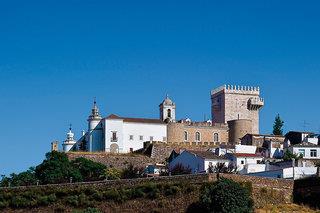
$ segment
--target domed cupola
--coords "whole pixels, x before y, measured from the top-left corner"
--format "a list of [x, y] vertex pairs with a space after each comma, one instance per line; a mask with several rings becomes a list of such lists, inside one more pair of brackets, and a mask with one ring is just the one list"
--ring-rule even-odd
[[168, 95], [166, 95], [166, 97], [163, 101], [159, 106], [160, 112], [160, 119], [167, 122], [174, 122], [176, 118], [175, 116], [175, 112], [176, 106], [174, 102], [170, 99]]
[[76, 145], [76, 141], [74, 139], [74, 132], [73, 134], [71, 126], [70, 124], [69, 131], [67, 134], [67, 137], [65, 141], [64, 141], [62, 145], [63, 147], [63, 151], [66, 152], [70, 151], [71, 149], [74, 145], [75, 143]]

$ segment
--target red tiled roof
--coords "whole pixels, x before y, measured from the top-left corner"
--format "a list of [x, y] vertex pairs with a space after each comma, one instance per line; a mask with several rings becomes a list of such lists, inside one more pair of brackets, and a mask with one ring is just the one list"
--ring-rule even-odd
[[246, 153], [235, 153], [234, 155], [237, 157], [262, 157], [262, 156], [258, 154]]
[[125, 122], [143, 123], [147, 123], [160, 124], [164, 124], [166, 123], [159, 119], [137, 118], [135, 118], [121, 117], [114, 114], [112, 114], [105, 118], [108, 119], [120, 119], [124, 121]]
[[226, 159], [226, 157], [224, 156], [219, 156], [214, 154], [213, 152], [209, 151], [201, 151], [189, 150], [185, 150], [188, 151], [190, 153], [194, 154], [204, 159]]
[[106, 119], [120, 119], [122, 118], [114, 114], [110, 114], [107, 118], [106, 116]]

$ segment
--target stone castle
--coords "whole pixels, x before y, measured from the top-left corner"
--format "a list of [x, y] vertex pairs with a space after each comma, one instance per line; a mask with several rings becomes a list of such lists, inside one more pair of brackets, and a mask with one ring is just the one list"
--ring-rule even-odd
[[[201, 145], [216, 146], [222, 144], [237, 144], [243, 136], [248, 133], [259, 134], [259, 112], [264, 105], [264, 101], [260, 96], [260, 91], [259, 87], [236, 86], [225, 85], [211, 91], [211, 104], [212, 120], [207, 120], [198, 122], [188, 119], [176, 120], [176, 104], [167, 96], [159, 106], [159, 119], [137, 118], [122, 117], [114, 114], [104, 117], [99, 114], [99, 110], [95, 101], [88, 119], [88, 130], [82, 133], [81, 138], [77, 141], [73, 138], [74, 134], [69, 130], [66, 141], [64, 141], [63, 146], [65, 152], [72, 150], [79, 150], [93, 152], [116, 152], [125, 153], [135, 151], [142, 148], [145, 142], [159, 141], [166, 143], [176, 143], [194, 146]], [[51, 146], [56, 149], [58, 146]]]

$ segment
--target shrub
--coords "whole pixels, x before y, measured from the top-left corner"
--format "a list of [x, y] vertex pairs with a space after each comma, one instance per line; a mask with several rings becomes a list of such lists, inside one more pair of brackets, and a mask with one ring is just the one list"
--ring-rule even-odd
[[174, 186], [169, 186], [169, 187], [165, 189], [165, 194], [166, 196], [175, 195], [180, 191], [180, 188], [177, 186], [172, 185]]
[[111, 180], [117, 180], [121, 178], [121, 171], [115, 168], [107, 168], [105, 171], [105, 175], [106, 179]]
[[121, 202], [122, 200], [121, 196], [118, 190], [116, 189], [110, 189], [112, 190], [108, 190], [103, 193], [104, 198], [107, 200], [112, 200], [117, 202]]
[[249, 191], [238, 183], [228, 179], [223, 178], [213, 183], [209, 183], [205, 185], [201, 190], [200, 199], [200, 203], [210, 212], [226, 212], [230, 213], [235, 212], [253, 212], [253, 202], [250, 196]]
[[9, 202], [5, 201], [0, 201], [0, 209], [5, 208], [9, 206]]
[[190, 167], [186, 167], [179, 163], [180, 164], [175, 165], [170, 171], [172, 175], [180, 175], [187, 174], [191, 174], [191, 170]]
[[144, 168], [142, 167], [134, 167], [131, 163], [129, 166], [122, 171], [122, 178], [125, 179], [130, 179], [142, 177], [143, 171], [144, 173]]

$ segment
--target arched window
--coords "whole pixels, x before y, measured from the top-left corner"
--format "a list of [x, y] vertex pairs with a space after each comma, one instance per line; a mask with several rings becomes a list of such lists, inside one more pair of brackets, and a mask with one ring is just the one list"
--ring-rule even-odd
[[171, 109], [169, 109], [168, 108], [167, 113], [168, 118], [171, 118]]
[[201, 141], [201, 136], [199, 132], [196, 132], [196, 139], [195, 137], [196, 141]]
[[184, 131], [184, 140], [187, 141], [188, 139], [188, 132], [186, 131]]
[[214, 142], [218, 142], [219, 141], [219, 137], [218, 133], [214, 133]]

